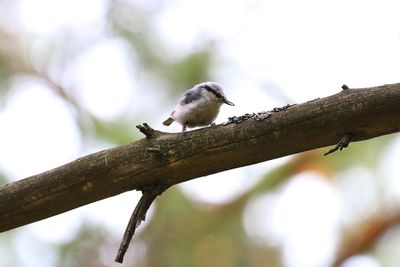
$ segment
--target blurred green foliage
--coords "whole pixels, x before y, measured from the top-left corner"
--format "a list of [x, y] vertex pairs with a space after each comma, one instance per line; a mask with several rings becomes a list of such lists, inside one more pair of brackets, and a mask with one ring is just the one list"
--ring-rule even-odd
[[[107, 241], [108, 235], [101, 228], [88, 223], [83, 225], [78, 233], [74, 239], [69, 243], [60, 245], [58, 249], [59, 259], [59, 266], [72, 267], [78, 267], [83, 265], [88, 267], [93, 266], [93, 267], [108, 266], [101, 261], [101, 253], [102, 245]], [[97, 244], [99, 246], [93, 246], [93, 244]]]
[[212, 65], [213, 56], [213, 52], [212, 47], [207, 47], [207, 49], [197, 51], [191, 54], [179, 61], [173, 63], [166, 68], [166, 75], [177, 88], [191, 88], [195, 84], [205, 81], [210, 80], [209, 70]]

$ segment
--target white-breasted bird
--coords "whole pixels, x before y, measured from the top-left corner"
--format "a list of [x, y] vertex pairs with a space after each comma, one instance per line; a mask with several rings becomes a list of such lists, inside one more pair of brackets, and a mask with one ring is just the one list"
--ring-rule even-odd
[[234, 106], [233, 102], [228, 101], [224, 94], [222, 87], [215, 82], [208, 81], [196, 85], [183, 94], [169, 118], [162, 123], [167, 126], [168, 126], [175, 121], [182, 125], [182, 132], [185, 132], [187, 127], [191, 128], [201, 126], [206, 126], [212, 124], [218, 115], [221, 105], [225, 103], [229, 105]]

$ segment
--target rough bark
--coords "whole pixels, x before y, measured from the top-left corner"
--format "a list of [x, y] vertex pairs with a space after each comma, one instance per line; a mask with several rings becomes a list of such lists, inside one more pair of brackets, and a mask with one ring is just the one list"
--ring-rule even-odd
[[351, 133], [353, 137], [352, 141], [359, 141], [400, 131], [400, 83], [370, 88], [344, 90], [337, 94], [290, 107], [281, 111], [274, 112], [269, 117], [267, 112], [256, 116], [248, 116], [231, 122], [242, 122], [204, 128], [182, 134], [174, 134], [155, 131], [151, 136], [129, 144], [102, 151], [86, 156], [54, 169], [6, 185], [0, 188], [0, 232], [43, 219], [129, 190], [146, 188], [159, 185], [172, 185], [203, 176], [321, 147], [335, 144], [347, 133]]

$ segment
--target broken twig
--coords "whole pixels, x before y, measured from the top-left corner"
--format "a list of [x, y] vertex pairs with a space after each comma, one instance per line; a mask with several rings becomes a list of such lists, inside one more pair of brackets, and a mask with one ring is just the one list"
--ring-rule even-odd
[[326, 156], [338, 150], [340, 150], [340, 151], [348, 146], [351, 141], [353, 137], [353, 134], [349, 133], [346, 133], [340, 140], [335, 147], [331, 149], [325, 153], [324, 152], [324, 156]]
[[343, 84], [341, 88], [343, 89], [341, 90], [349, 90], [350, 88], [345, 84]]
[[147, 123], [143, 123], [143, 125], [137, 125], [136, 128], [138, 128], [140, 131], [141, 132], [147, 137], [145, 138], [150, 138], [154, 135], [155, 131], [154, 129], [150, 127]]
[[146, 188], [142, 189], [142, 196], [136, 206], [132, 214], [127, 226], [116, 257], [115, 260], [117, 262], [122, 263], [125, 254], [129, 246], [131, 240], [135, 232], [136, 228], [140, 225], [142, 221], [145, 221], [146, 215], [147, 212], [154, 200], [166, 190], [170, 186], [161, 185], [163, 186], [153, 186]]

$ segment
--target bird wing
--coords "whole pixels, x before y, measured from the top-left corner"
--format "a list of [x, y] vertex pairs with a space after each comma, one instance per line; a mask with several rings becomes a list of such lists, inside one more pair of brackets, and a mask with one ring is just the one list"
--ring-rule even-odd
[[201, 98], [201, 91], [193, 88], [184, 93], [184, 95], [182, 97], [180, 102], [183, 104], [188, 104], [192, 102]]

